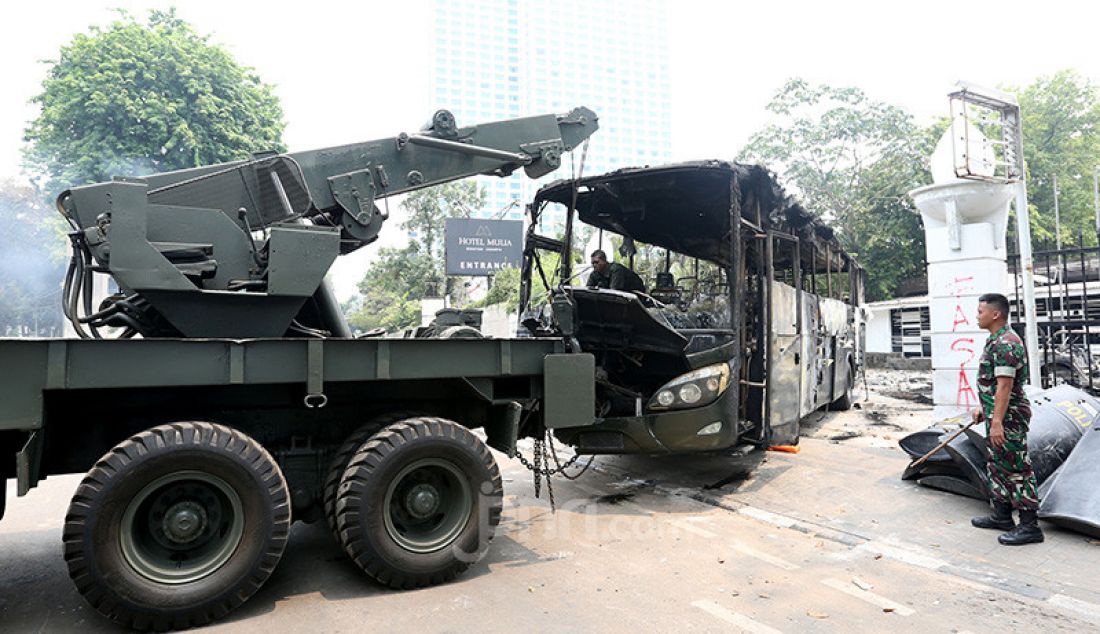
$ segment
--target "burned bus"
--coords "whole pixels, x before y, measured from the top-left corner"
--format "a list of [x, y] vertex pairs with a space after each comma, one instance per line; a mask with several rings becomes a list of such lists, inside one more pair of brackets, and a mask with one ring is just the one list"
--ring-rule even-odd
[[[530, 219], [521, 274], [520, 306], [523, 328], [534, 337], [563, 337], [568, 352], [593, 357], [595, 418], [578, 415], [574, 422], [558, 420], [551, 431], [583, 454], [682, 453], [724, 450], [743, 443], [767, 446], [797, 444], [801, 419], [819, 408], [847, 409], [862, 359], [863, 270], [842, 250], [832, 230], [785, 193], [765, 168], [717, 160], [655, 167], [625, 169], [603, 175], [556, 182], [541, 188], [528, 208]], [[643, 279], [644, 291], [594, 287], [586, 283], [585, 266], [575, 272], [573, 260], [596, 244]], [[555, 205], [565, 210], [565, 234], [561, 239], [540, 234], [539, 226]]]

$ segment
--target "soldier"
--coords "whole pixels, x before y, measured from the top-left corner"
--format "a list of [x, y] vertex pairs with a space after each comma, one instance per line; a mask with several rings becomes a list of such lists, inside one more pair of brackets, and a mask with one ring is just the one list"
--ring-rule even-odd
[[[1039, 502], [1035, 477], [1027, 451], [1027, 436], [1031, 413], [1030, 404], [1022, 388], [1029, 375], [1026, 350], [1021, 339], [1008, 325], [1009, 303], [1004, 295], [992, 293], [979, 297], [977, 320], [978, 326], [990, 332], [981, 357], [977, 381], [981, 406], [972, 412], [975, 422], [984, 420], [990, 453], [987, 464], [992, 511], [991, 515], [972, 519], [972, 526], [1007, 531], [997, 539], [1002, 545], [1020, 545], [1045, 541], [1038, 523]], [[1019, 511], [1019, 525], [1013, 522], [1013, 509]]]
[[604, 288], [627, 291], [637, 291], [644, 292], [645, 288], [642, 280], [636, 273], [621, 264], [608, 262], [606, 254], [603, 250], [597, 250], [591, 253], [591, 263], [593, 270], [587, 280], [587, 288]]

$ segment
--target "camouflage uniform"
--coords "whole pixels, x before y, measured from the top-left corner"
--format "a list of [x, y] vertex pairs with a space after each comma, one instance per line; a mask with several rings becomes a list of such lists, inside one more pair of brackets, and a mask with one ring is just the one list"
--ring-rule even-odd
[[991, 498], [995, 502], [1005, 503], [1020, 511], [1037, 511], [1039, 507], [1036, 480], [1027, 451], [1027, 436], [1031, 414], [1030, 404], [1022, 389], [1029, 376], [1026, 348], [1020, 338], [1007, 324], [987, 339], [980, 362], [977, 381], [980, 401], [985, 418], [986, 432], [988, 438], [994, 407], [994, 399], [997, 386], [997, 376], [1014, 377], [1012, 392], [1003, 423], [1005, 442], [1000, 450], [990, 445], [990, 453], [987, 465]]

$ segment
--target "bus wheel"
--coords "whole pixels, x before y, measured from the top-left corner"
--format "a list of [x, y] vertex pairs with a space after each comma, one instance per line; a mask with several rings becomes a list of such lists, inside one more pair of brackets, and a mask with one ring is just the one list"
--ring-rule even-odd
[[844, 393], [838, 398], [830, 404], [829, 409], [833, 411], [846, 411], [851, 409], [853, 401], [852, 396], [854, 381], [854, 371], [849, 363], [847, 374], [847, 384]]
[[367, 440], [355, 454], [341, 480], [335, 511], [342, 545], [349, 556], [373, 579], [392, 588], [407, 589], [437, 584], [451, 580], [484, 555], [500, 517], [502, 502], [502, 485], [499, 471], [489, 449], [465, 427], [442, 418], [418, 417], [390, 425]]
[[336, 519], [336, 502], [339, 483], [344, 472], [355, 453], [368, 438], [383, 428], [398, 421], [418, 416], [416, 412], [394, 412], [378, 416], [368, 421], [354, 431], [340, 446], [330, 461], [323, 487], [323, 503], [325, 518], [332, 533], [338, 544], [340, 540]]
[[208, 624], [240, 605], [262, 586], [280, 559], [287, 541], [291, 510], [286, 482], [277, 464], [263, 447], [245, 434], [223, 426], [195, 421], [153, 427], [119, 444], [98, 461], [79, 486], [68, 509], [63, 532], [65, 561], [77, 589], [94, 608], [122, 625], [138, 630], [180, 628]]

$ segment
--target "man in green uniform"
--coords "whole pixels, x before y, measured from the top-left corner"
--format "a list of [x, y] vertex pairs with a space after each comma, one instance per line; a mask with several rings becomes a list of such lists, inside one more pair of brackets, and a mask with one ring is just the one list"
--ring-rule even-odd
[[[1020, 545], [1045, 541], [1038, 523], [1039, 502], [1036, 480], [1027, 451], [1027, 436], [1031, 415], [1031, 408], [1022, 388], [1029, 376], [1026, 350], [1021, 339], [1008, 325], [1009, 304], [1005, 295], [990, 293], [979, 297], [977, 320], [978, 326], [990, 332], [981, 357], [977, 380], [980, 406], [972, 412], [975, 421], [985, 421], [990, 452], [987, 464], [992, 511], [991, 515], [972, 519], [972, 526], [1007, 531], [997, 539], [1003, 545]], [[1019, 524], [1014, 523], [1012, 513], [1015, 508], [1019, 514]]]
[[603, 288], [616, 290], [645, 292], [645, 288], [642, 280], [634, 271], [618, 263], [609, 263], [606, 254], [603, 250], [596, 250], [591, 255], [592, 272], [587, 279], [587, 288]]

